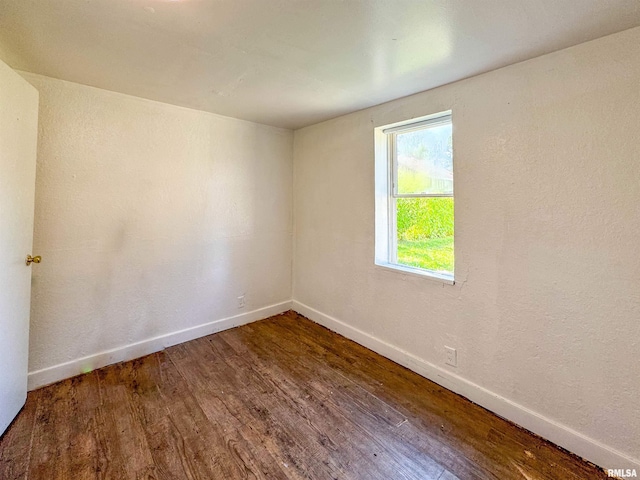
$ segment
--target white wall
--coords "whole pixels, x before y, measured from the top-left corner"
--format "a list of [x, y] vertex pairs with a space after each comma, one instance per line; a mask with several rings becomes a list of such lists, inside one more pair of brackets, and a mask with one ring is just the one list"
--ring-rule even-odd
[[[640, 55], [640, 27], [496, 71], [296, 131], [294, 141], [294, 309], [381, 352], [607, 468], [640, 466], [640, 254]], [[374, 127], [449, 109], [453, 109], [456, 210], [456, 284], [452, 286], [374, 267]], [[444, 344], [458, 349], [458, 368], [444, 367]]]
[[[30, 352], [31, 387], [76, 374], [83, 370], [141, 355], [170, 344], [288, 309], [291, 296], [292, 202], [292, 132], [159, 103], [40, 76], [23, 74], [40, 91], [40, 120], [37, 171], [34, 252], [43, 256], [43, 263], [34, 268]], [[246, 294], [246, 308], [237, 308], [237, 296]], [[204, 325], [186, 332], [172, 333]]]

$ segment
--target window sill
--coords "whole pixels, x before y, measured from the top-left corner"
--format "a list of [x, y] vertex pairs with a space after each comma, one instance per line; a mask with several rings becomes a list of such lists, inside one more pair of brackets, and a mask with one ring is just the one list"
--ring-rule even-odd
[[375, 262], [375, 267], [388, 271], [391, 271], [399, 274], [416, 276], [448, 285], [454, 285], [455, 283], [453, 275], [444, 274], [432, 271], [402, 265], [387, 263], [379, 263]]

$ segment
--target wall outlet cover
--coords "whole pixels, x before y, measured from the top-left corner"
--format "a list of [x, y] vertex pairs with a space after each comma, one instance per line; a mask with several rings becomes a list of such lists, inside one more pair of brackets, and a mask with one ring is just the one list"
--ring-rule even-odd
[[455, 367], [457, 367], [457, 350], [451, 347], [445, 346], [446, 359], [445, 362], [448, 365]]

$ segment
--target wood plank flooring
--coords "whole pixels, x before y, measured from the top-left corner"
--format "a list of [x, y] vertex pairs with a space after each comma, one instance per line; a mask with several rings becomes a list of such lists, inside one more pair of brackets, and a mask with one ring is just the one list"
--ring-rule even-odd
[[290, 311], [282, 315], [182, 344], [143, 358], [105, 368], [31, 392], [24, 408], [0, 441], [0, 480], [106, 479], [369, 479], [463, 480], [468, 479], [606, 479], [602, 471], [406, 369]]

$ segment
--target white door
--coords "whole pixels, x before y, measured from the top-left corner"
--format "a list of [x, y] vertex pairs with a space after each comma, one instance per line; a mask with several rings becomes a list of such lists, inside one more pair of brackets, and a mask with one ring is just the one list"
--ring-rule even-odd
[[33, 234], [35, 179], [37, 137], [38, 91], [5, 64], [0, 61], [0, 435], [4, 432], [26, 401], [28, 362], [28, 340], [30, 309], [31, 277], [31, 267], [26, 265], [25, 258], [31, 254]]

